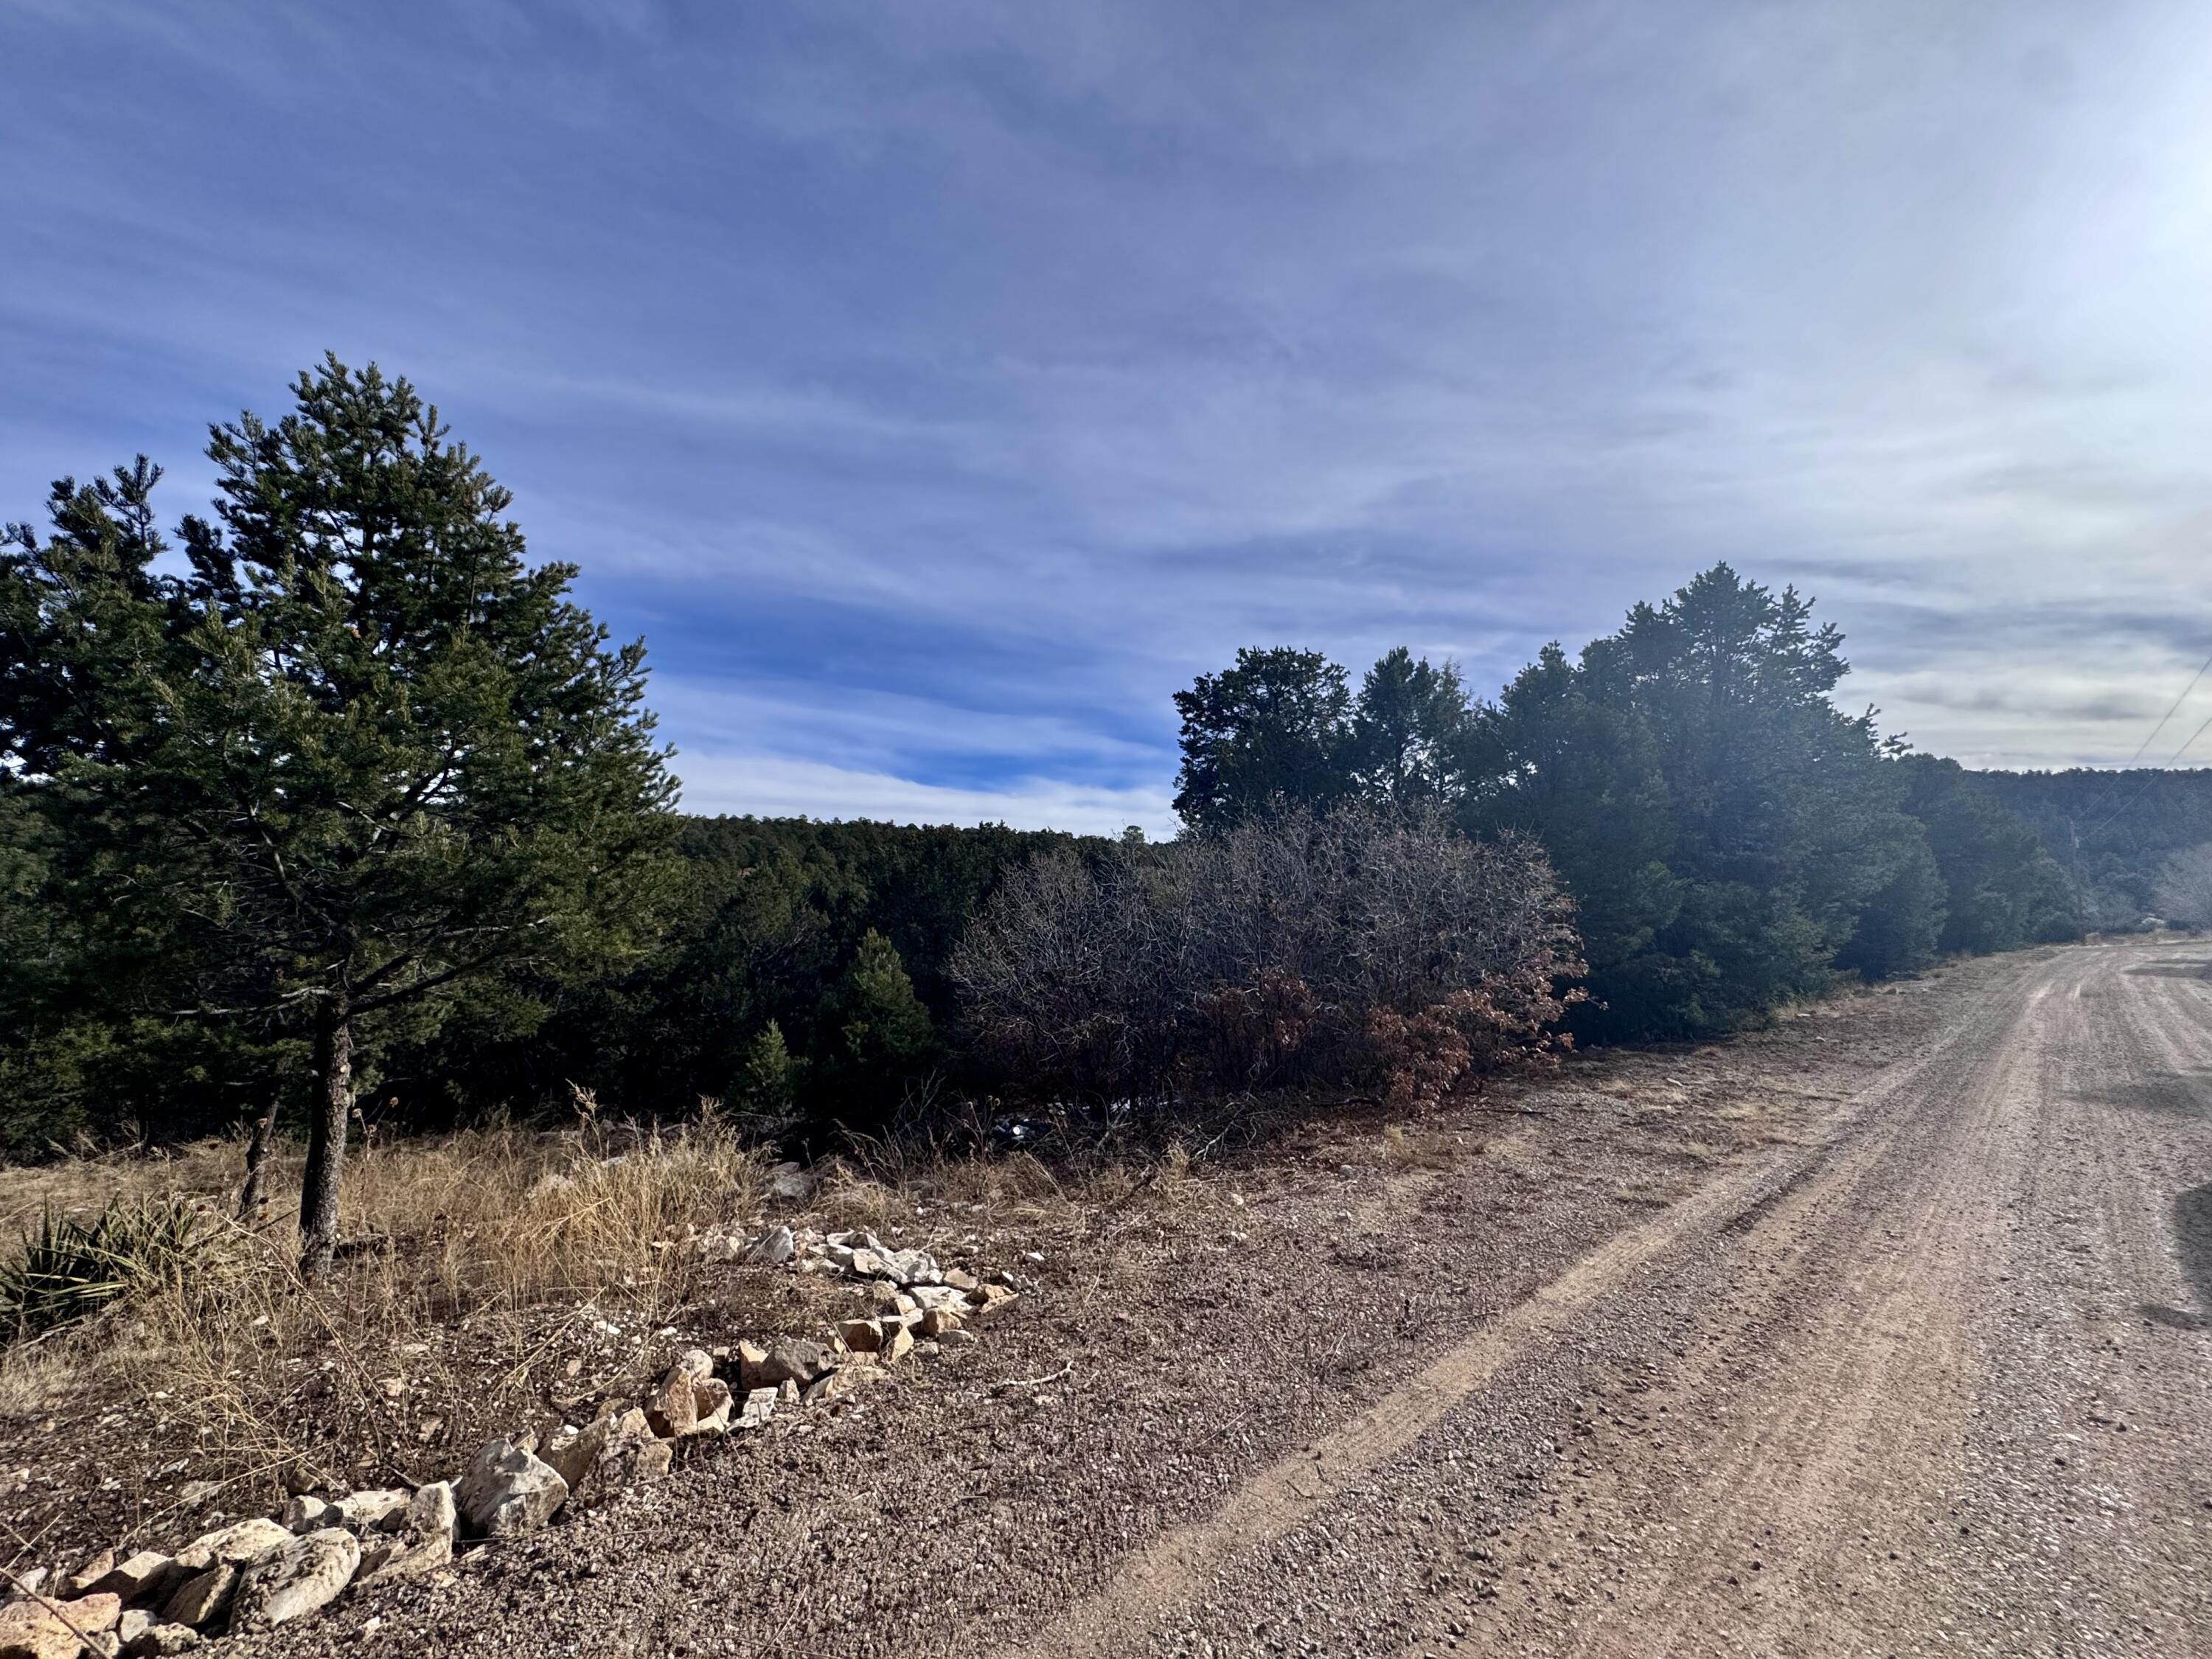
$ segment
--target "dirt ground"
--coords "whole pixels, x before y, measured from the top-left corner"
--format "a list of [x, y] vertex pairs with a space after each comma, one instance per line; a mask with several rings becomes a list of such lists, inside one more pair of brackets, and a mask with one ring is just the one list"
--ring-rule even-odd
[[[307, 1626], [225, 1645], [234, 1653], [697, 1656], [2202, 1654], [2212, 1650], [2212, 949], [2174, 943], [2084, 947], [1990, 959], [1827, 1005], [1724, 1046], [1604, 1054], [1410, 1125], [1356, 1114], [1311, 1124], [1243, 1156], [1169, 1170], [1129, 1201], [1050, 1206], [964, 1260], [1012, 1268], [1025, 1294], [977, 1343], [908, 1364], [859, 1405], [802, 1412], [691, 1457], [666, 1481], [459, 1562], [447, 1581], [364, 1591]], [[925, 1212], [904, 1241], [957, 1249], [962, 1217]]]

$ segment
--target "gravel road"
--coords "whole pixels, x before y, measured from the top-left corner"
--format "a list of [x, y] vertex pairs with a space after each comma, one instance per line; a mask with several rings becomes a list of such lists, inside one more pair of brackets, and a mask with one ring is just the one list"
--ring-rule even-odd
[[[866, 1413], [727, 1455], [514, 1550], [481, 1552], [451, 1586], [356, 1607], [318, 1628], [317, 1650], [514, 1654], [1317, 1655], [2203, 1655], [2212, 1644], [2212, 950], [2190, 942], [2086, 946], [1985, 961], [1723, 1047], [1608, 1056], [1425, 1132], [1432, 1156], [1375, 1157], [1376, 1125], [1343, 1124], [1198, 1185], [1177, 1209], [1048, 1249], [1026, 1314], [961, 1363], [917, 1374]], [[994, 1386], [1066, 1365], [1067, 1379], [1046, 1389]]]

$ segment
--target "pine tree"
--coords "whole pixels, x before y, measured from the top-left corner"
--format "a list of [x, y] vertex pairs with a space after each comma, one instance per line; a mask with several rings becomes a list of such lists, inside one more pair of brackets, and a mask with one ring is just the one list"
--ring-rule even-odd
[[501, 964], [610, 960], [634, 950], [654, 915], [673, 787], [645, 708], [642, 643], [607, 650], [605, 631], [567, 597], [574, 566], [528, 566], [508, 497], [406, 383], [331, 360], [295, 382], [294, 410], [271, 426], [249, 414], [214, 429], [209, 450], [222, 491], [212, 522], [187, 518], [179, 532], [190, 574], [164, 574], [148, 495], [157, 473], [143, 461], [108, 484], [55, 487], [50, 541], [15, 526], [0, 575], [0, 751], [59, 833], [55, 860], [76, 916], [94, 918], [89, 952], [157, 967], [134, 981], [143, 1014], [310, 1036], [314, 1085], [301, 1221], [305, 1270], [319, 1277], [331, 1261], [358, 1039], [365, 1023], [404, 1004], [428, 1005]]

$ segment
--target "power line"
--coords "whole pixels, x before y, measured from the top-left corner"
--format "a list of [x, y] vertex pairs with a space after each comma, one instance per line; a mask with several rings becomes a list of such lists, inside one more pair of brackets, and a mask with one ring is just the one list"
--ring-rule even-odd
[[2212, 672], [2212, 656], [2208, 656], [2173, 703], [2154, 726], [2122, 768], [2115, 769], [2105, 789], [2085, 811], [2093, 812], [2103, 805], [2118, 787], [2125, 772], [2134, 768], [2158, 735], [2172, 719], [2208, 672]]
[[[2155, 776], [2147, 781], [2118, 807], [2087, 833], [2092, 837], [2123, 816], [2147, 794], [2158, 781]], [[2212, 731], [2212, 717], [2208, 717], [2158, 770], [2162, 771], [2178, 761], [2209, 731]]]

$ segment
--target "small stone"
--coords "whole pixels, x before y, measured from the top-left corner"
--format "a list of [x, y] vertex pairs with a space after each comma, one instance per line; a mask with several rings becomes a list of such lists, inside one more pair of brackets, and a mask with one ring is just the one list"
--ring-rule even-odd
[[873, 1317], [842, 1321], [836, 1328], [848, 1350], [856, 1352], [874, 1352], [883, 1345], [884, 1328], [880, 1322]]
[[915, 1339], [908, 1327], [902, 1323], [885, 1329], [879, 1350], [880, 1358], [885, 1363], [895, 1363], [907, 1356], [913, 1349]]
[[749, 1391], [741, 1412], [734, 1425], [738, 1430], [754, 1430], [764, 1427], [773, 1417], [780, 1396], [776, 1389], [763, 1388]]
[[179, 1573], [173, 1557], [157, 1551], [139, 1551], [118, 1563], [90, 1589], [92, 1593], [116, 1594], [126, 1607], [155, 1599], [173, 1586]]
[[747, 1390], [790, 1381], [803, 1384], [819, 1377], [829, 1367], [820, 1345], [806, 1339], [782, 1338], [764, 1351], [750, 1343], [739, 1344], [740, 1380]]
[[941, 1282], [945, 1285], [963, 1292], [974, 1291], [980, 1287], [980, 1281], [971, 1273], [962, 1268], [955, 1267], [943, 1270], [940, 1274]]
[[55, 1601], [52, 1607], [37, 1600], [23, 1599], [0, 1607], [0, 1659], [76, 1659], [82, 1648], [77, 1632], [96, 1638], [112, 1630], [120, 1620], [121, 1609], [118, 1597], [103, 1594]]
[[337, 1597], [351, 1582], [361, 1563], [361, 1546], [351, 1532], [342, 1528], [330, 1528], [311, 1533], [244, 1570], [233, 1601], [233, 1628], [240, 1631], [264, 1630], [313, 1613]]
[[501, 1437], [487, 1443], [454, 1487], [459, 1514], [475, 1535], [500, 1538], [526, 1533], [544, 1525], [567, 1499], [568, 1488], [559, 1474], [522, 1445]]
[[912, 1289], [912, 1300], [923, 1312], [937, 1310], [957, 1310], [964, 1308], [968, 1303], [967, 1293], [952, 1286], [939, 1285], [918, 1285]]
[[745, 1251], [743, 1261], [750, 1265], [779, 1266], [791, 1260], [795, 1252], [795, 1241], [792, 1230], [787, 1226], [779, 1226], [766, 1230]]
[[304, 1495], [290, 1498], [280, 1517], [280, 1523], [296, 1536], [340, 1523], [337, 1504], [315, 1496]]
[[184, 1573], [200, 1574], [217, 1564], [242, 1566], [289, 1543], [294, 1534], [276, 1522], [253, 1516], [203, 1535], [178, 1554], [175, 1564]]
[[240, 1576], [240, 1568], [228, 1562], [219, 1562], [184, 1582], [171, 1596], [161, 1613], [163, 1624], [183, 1625], [198, 1629], [218, 1621], [228, 1613]]
[[341, 1525], [356, 1531], [391, 1528], [404, 1522], [412, 1495], [404, 1489], [379, 1489], [355, 1492], [334, 1504], [338, 1518], [328, 1524]]
[[863, 1248], [851, 1250], [846, 1263], [849, 1271], [856, 1276], [866, 1278], [893, 1278], [884, 1258], [873, 1250]]
[[925, 1338], [939, 1339], [963, 1329], [963, 1319], [961, 1314], [947, 1308], [926, 1311], [921, 1316], [917, 1328]]

